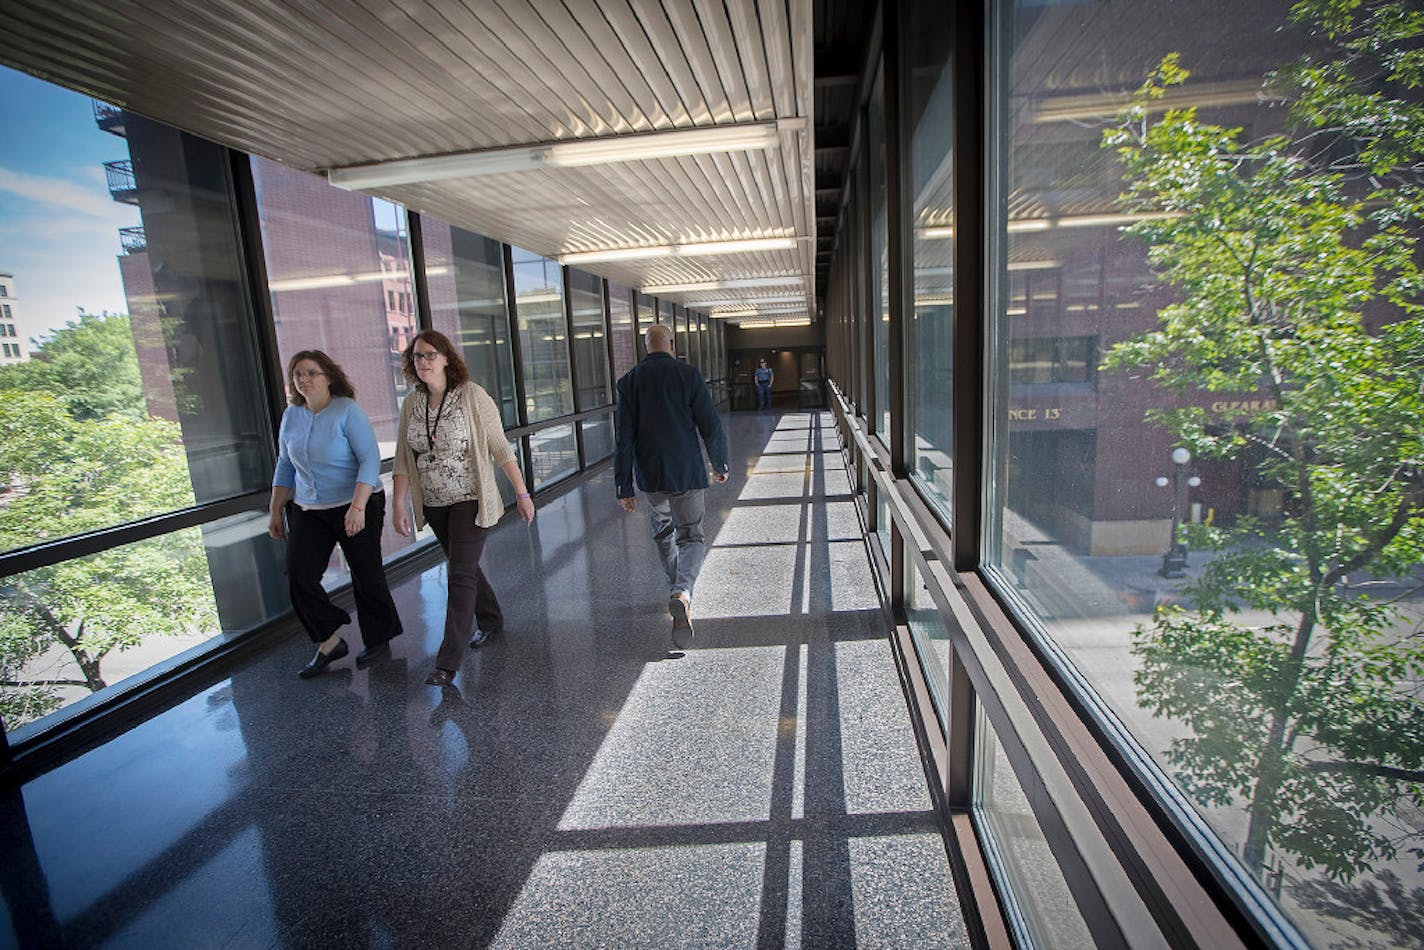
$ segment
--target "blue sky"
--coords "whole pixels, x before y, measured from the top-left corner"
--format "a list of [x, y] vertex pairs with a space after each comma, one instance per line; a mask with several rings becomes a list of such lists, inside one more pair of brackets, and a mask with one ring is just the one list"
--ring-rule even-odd
[[97, 128], [89, 98], [0, 66], [0, 127], [5, 130], [5, 147], [0, 152], [0, 271], [12, 273], [21, 333], [28, 338], [42, 337], [74, 317], [77, 306], [92, 311], [127, 311], [117, 260], [120, 250], [118, 228], [142, 224], [137, 207], [113, 202], [106, 187], [103, 162], [129, 158], [125, 140]]

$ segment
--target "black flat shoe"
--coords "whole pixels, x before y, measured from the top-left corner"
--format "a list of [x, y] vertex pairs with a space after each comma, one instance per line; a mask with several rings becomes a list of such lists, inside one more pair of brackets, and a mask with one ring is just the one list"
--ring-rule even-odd
[[315, 655], [298, 673], [301, 678], [311, 678], [319, 674], [331, 663], [346, 657], [349, 653], [349, 648], [344, 638], [338, 641], [338, 645], [329, 653], [323, 654], [319, 649]]
[[469, 643], [469, 647], [473, 649], [478, 648], [484, 645], [491, 639], [503, 632], [503, 627], [487, 631], [477, 628], [472, 638]]
[[424, 680], [426, 685], [444, 687], [452, 685], [455, 675], [454, 671], [437, 668]]
[[372, 664], [388, 658], [390, 654], [389, 642], [383, 642], [372, 646], [368, 647], [358, 654], [356, 660], [357, 669], [363, 669]]

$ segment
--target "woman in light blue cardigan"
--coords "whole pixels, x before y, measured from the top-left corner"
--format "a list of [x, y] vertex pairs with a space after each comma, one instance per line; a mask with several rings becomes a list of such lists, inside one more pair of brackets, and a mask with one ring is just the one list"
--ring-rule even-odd
[[349, 568], [364, 649], [355, 662], [360, 669], [389, 655], [388, 641], [403, 631], [382, 564], [381, 537], [384, 520], [384, 495], [379, 475], [381, 458], [375, 435], [367, 416], [354, 399], [354, 389], [340, 367], [320, 350], [303, 350], [292, 357], [287, 370], [293, 396], [280, 425], [279, 452], [270, 507], [269, 534], [287, 540], [286, 563], [292, 604], [318, 652], [298, 673], [308, 679], [350, 652], [345, 640], [336, 631], [352, 620], [346, 611], [333, 603], [321, 583], [335, 545], [340, 545]]

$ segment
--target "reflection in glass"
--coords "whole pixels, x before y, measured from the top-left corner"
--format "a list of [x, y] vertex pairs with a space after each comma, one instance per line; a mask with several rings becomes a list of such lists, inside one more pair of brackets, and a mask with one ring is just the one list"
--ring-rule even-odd
[[999, 878], [1009, 892], [1009, 899], [1003, 902], [1009, 922], [1023, 946], [1076, 948], [1093, 946], [1093, 941], [1021, 785], [1004, 756], [987, 715], [976, 698], [974, 785], [974, 817], [992, 864], [1000, 869]]
[[906, 573], [905, 592], [907, 621], [931, 698], [940, 719], [941, 728], [948, 732], [948, 679], [950, 643], [948, 629], [911, 559], [908, 555], [904, 560]]
[[578, 457], [577, 444], [573, 424], [548, 427], [532, 434], [529, 438], [533, 460], [534, 490], [538, 490], [578, 471]]
[[516, 315], [520, 337], [520, 354], [528, 423], [535, 422], [573, 413], [574, 404], [569, 365], [569, 351], [565, 318], [562, 268], [557, 262], [518, 248], [511, 248]]
[[406, 391], [399, 355], [417, 328], [406, 217], [402, 209], [387, 202], [333, 187], [320, 178], [259, 157], [251, 160], [280, 359], [284, 368], [293, 353], [306, 349], [321, 349], [340, 365], [355, 388], [357, 401], [370, 418], [384, 457], [393, 456], [398, 400]]
[[912, 209], [913, 318], [907, 327], [909, 385], [907, 395], [909, 466], [912, 476], [925, 488], [925, 496], [948, 519], [951, 500], [953, 308], [953, 233], [952, 116], [952, 18], [945, 15], [941, 4], [917, 1], [908, 12], [908, 101], [911, 141], [909, 150]]
[[608, 282], [608, 296], [614, 383], [632, 368], [637, 357], [633, 316], [630, 293], [628, 288]]
[[607, 405], [611, 402], [608, 374], [608, 355], [604, 314], [602, 280], [594, 275], [569, 269], [569, 292], [574, 335], [573, 348], [578, 389], [576, 404], [579, 411]]
[[583, 420], [581, 424], [585, 459], [585, 465], [591, 465], [612, 455], [613, 449], [613, 424], [611, 415], [604, 415]]
[[515, 386], [513, 348], [510, 340], [502, 246], [496, 241], [423, 215], [421, 225], [433, 328], [443, 333], [459, 346], [473, 380], [485, 389], [499, 406], [504, 427], [513, 428], [520, 424]]
[[878, 69], [867, 109], [867, 124], [869, 140], [869, 168], [870, 208], [872, 213], [871, 242], [872, 295], [869, 317], [872, 323], [874, 395], [876, 411], [872, 424], [886, 446], [890, 444], [889, 383], [889, 264], [887, 239], [886, 134], [883, 68]]
[[[1205, 845], [1254, 880], [1313, 944], [1338, 942], [1343, 919], [1361, 946], [1418, 941], [1418, 909], [1375, 899], [1424, 887], [1419, 681], [1424, 662], [1419, 538], [1424, 522], [1416, 475], [1421, 335], [1413, 277], [1421, 226], [1414, 206], [1394, 186], [1417, 187], [1418, 140], [1395, 137], [1393, 119], [1424, 108], [1419, 87], [1392, 73], [1414, 48], [1354, 6], [1318, 21], [1323, 4], [1301, 4], [1296, 22], [1278, 5], [1134, 2], [1111, 9], [1020, 2], [1004, 20], [1005, 219], [998, 222], [999, 297], [993, 304], [997, 393], [990, 509], [999, 521], [985, 556], [1041, 629], [1217, 835]], [[1296, 69], [1306, 51], [1320, 71]], [[1185, 110], [1161, 111], [1158, 96]]]

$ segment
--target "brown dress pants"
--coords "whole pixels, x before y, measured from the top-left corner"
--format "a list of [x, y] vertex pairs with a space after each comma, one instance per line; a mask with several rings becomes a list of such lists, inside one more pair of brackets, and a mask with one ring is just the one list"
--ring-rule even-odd
[[436, 668], [454, 671], [459, 669], [476, 624], [487, 632], [499, 632], [503, 626], [502, 612], [497, 598], [480, 565], [480, 561], [488, 530], [476, 524], [478, 501], [471, 500], [448, 506], [424, 506], [424, 514], [447, 557], [447, 609], [442, 643], [436, 658]]

